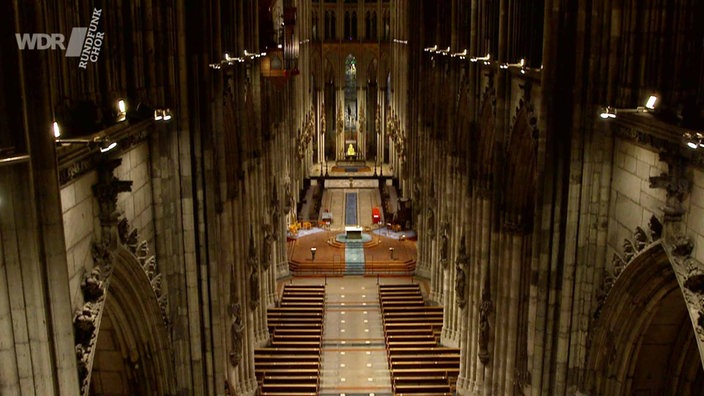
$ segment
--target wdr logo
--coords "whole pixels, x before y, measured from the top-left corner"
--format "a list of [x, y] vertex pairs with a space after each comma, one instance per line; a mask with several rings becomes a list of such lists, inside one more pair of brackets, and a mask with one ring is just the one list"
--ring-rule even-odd
[[65, 37], [62, 33], [16, 33], [16, 38], [18, 46], [20, 50], [45, 50], [50, 49], [55, 50], [58, 48], [66, 51], [65, 57], [80, 57], [79, 68], [86, 69], [88, 61], [92, 63], [97, 62], [104, 38], [104, 32], [97, 32], [100, 20], [102, 9], [94, 9], [89, 27], [76, 27], [72, 28], [72, 32], [67, 46], [64, 45]]

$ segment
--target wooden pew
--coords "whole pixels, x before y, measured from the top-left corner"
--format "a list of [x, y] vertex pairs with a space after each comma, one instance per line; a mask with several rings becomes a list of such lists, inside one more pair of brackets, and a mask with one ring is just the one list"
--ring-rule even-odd
[[291, 302], [287, 301], [283, 301], [279, 303], [280, 308], [281, 307], [304, 307], [319, 308], [323, 308], [325, 303], [321, 302], [303, 302], [297, 301]]
[[310, 329], [308, 328], [296, 328], [276, 327], [271, 335], [315, 335], [322, 336], [322, 328], [319, 327]]
[[421, 342], [430, 341], [437, 342], [435, 335], [431, 333], [431, 334], [410, 335], [406, 334], [396, 335], [386, 335], [385, 338], [387, 344], [395, 342], [405, 341], [406, 342]]
[[275, 384], [298, 383], [312, 383], [319, 384], [319, 376], [307, 376], [303, 375], [299, 376], [293, 375], [265, 375], [262, 379], [262, 384]]
[[320, 334], [277, 334], [275, 331], [271, 339], [272, 340], [272, 344], [280, 341], [284, 342], [289, 341], [300, 341], [313, 342], [322, 343], [322, 335]]
[[395, 290], [413, 288], [420, 290], [420, 285], [415, 283], [408, 283], [406, 284], [383, 284], [379, 285], [379, 290]]
[[285, 320], [276, 327], [277, 330], [281, 329], [282, 330], [288, 329], [289, 330], [303, 329], [314, 330], [319, 329], [321, 332], [323, 328], [323, 324], [322, 320], [314, 321], [307, 320], [302, 322], [286, 321]]
[[403, 320], [407, 322], [412, 321], [419, 321], [421, 322], [429, 319], [442, 321], [443, 317], [442, 311], [438, 311], [430, 310], [431, 311], [407, 312], [384, 312], [382, 316], [384, 320], [388, 322], [390, 318], [391, 319], [399, 319]]
[[304, 327], [308, 326], [312, 327], [316, 325], [322, 326], [322, 318], [290, 318], [274, 317], [266, 319], [268, 320], [269, 331], [272, 332], [277, 328], [281, 326], [285, 327], [298, 326]]
[[424, 298], [422, 295], [418, 294], [404, 294], [402, 295], [381, 295], [379, 296], [379, 300], [381, 303], [386, 302], [398, 301], [417, 300], [423, 300], [424, 302]]
[[320, 363], [320, 356], [316, 355], [294, 354], [285, 355], [281, 354], [259, 354], [254, 357], [255, 364], [277, 362], [289, 362], [292, 366], [296, 366], [300, 362], [310, 363], [311, 362]]
[[267, 311], [267, 315], [278, 315], [295, 314], [299, 314], [322, 315], [325, 307], [276, 307], [274, 308], [269, 308]]
[[438, 341], [434, 340], [422, 341], [390, 341], [386, 343], [388, 349], [416, 348], [430, 348], [438, 346]]
[[391, 328], [386, 329], [385, 333], [387, 337], [397, 335], [435, 335], [431, 327], [424, 327], [420, 328], [397, 329]]
[[451, 353], [441, 354], [430, 353], [426, 354], [405, 354], [389, 355], [389, 361], [390, 363], [406, 361], [438, 361], [451, 362], [455, 363], [459, 366], [460, 357], [460, 353]]
[[318, 390], [318, 383], [288, 383], [284, 384], [274, 383], [270, 383], [268, 384], [262, 384], [261, 389], [262, 393], [276, 393], [281, 394], [290, 395], [303, 392], [316, 394]]
[[398, 306], [396, 307], [415, 306], [424, 306], [426, 305], [423, 297], [419, 296], [403, 296], [405, 297], [391, 298], [384, 298], [380, 299], [380, 305], [382, 308], [387, 307], [391, 307]]
[[404, 330], [429, 328], [432, 330], [436, 330], [437, 322], [410, 322], [412, 323], [404, 322], [397, 322], [393, 323], [384, 323], [385, 332], [390, 330], [393, 331], [399, 330], [398, 331]]
[[283, 355], [287, 355], [292, 354], [312, 356], [320, 356], [320, 348], [311, 348], [303, 350], [296, 348], [283, 348], [267, 347], [255, 349], [254, 354], [256, 359], [257, 354], [272, 355], [276, 355], [274, 354]]
[[[290, 396], [316, 396], [319, 394], [316, 392], [289, 392], [285, 391], [279, 392], [274, 391], [270, 391], [268, 392], [261, 392], [260, 391], [259, 396], [283, 396], [281, 395]], [[420, 395], [416, 395], [414, 396], [418, 396]], [[439, 395], [435, 395], [433, 396], [437, 396]]]
[[399, 305], [397, 306], [390, 306], [385, 309], [384, 314], [399, 313], [407, 314], [414, 313], [443, 313], [444, 311], [443, 306], [427, 306], [429, 305], [419, 306], [407, 305], [405, 306]]
[[255, 372], [256, 376], [259, 380], [266, 376], [275, 376], [279, 377], [284, 376], [292, 377], [296, 376], [309, 377], [319, 377], [319, 368], [298, 368], [300, 367], [293, 368], [281, 366], [268, 366], [256, 367], [255, 365]]
[[444, 375], [432, 374], [434, 375], [412, 376], [402, 376], [394, 378], [393, 385], [393, 389], [395, 390], [397, 385], [403, 385], [426, 384], [444, 384], [450, 386], [448, 378]]
[[440, 395], [451, 395], [449, 385], [445, 384], [425, 384], [421, 385], [400, 385], [396, 387], [395, 394], [398, 395], [415, 395], [424, 394], [437, 396]]
[[295, 368], [291, 368], [291, 363], [284, 361], [278, 361], [276, 362], [263, 362], [255, 366], [255, 371], [260, 371], [264, 373], [268, 371], [280, 369], [284, 369], [299, 370], [303, 369], [314, 370], [319, 371], [319, 363], [316, 361], [304, 362], [300, 362], [296, 364]]
[[412, 369], [433, 369], [437, 368], [448, 369], [453, 369], [459, 366], [459, 362], [452, 360], [447, 360], [447, 361], [435, 359], [435, 360], [394, 361], [391, 364], [391, 370]]
[[459, 375], [459, 367], [455, 368], [420, 368], [422, 369], [414, 368], [399, 368], [390, 370], [392, 378], [432, 375], [443, 375], [447, 376], [450, 383], [454, 383]]
[[325, 299], [321, 296], [295, 295], [285, 295], [280, 299], [280, 303], [288, 302], [289, 303], [294, 303], [313, 302], [317, 303], [324, 304]]
[[284, 285], [284, 288], [289, 289], [309, 289], [325, 290], [325, 285], [318, 285], [298, 284], [289, 283]]
[[391, 292], [383, 293], [379, 294], [380, 301], [387, 301], [403, 299], [410, 299], [423, 298], [422, 294], [418, 291], [419, 292], [402, 292], [404, 293], [396, 292]]
[[271, 344], [273, 347], [292, 348], [320, 348], [320, 342], [302, 341], [275, 340], [272, 340]]
[[441, 346], [431, 347], [433, 348], [409, 347], [387, 347], [388, 352], [391, 356], [404, 355], [412, 355], [435, 354], [446, 354], [459, 353], [459, 350], [457, 348], [453, 348]]

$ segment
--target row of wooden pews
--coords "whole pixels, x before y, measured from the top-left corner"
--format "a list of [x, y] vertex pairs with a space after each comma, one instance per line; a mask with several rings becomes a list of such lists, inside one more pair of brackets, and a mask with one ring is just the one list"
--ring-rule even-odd
[[278, 306], [267, 310], [268, 327], [270, 334], [270, 346], [256, 349], [254, 353], [256, 375], [260, 386], [260, 395], [314, 396], [318, 394], [320, 382], [320, 366], [325, 296], [325, 286], [286, 284]]
[[440, 396], [453, 394], [459, 371], [460, 351], [456, 348], [443, 347], [439, 344], [440, 334], [443, 323], [443, 307], [426, 305], [418, 284], [404, 284], [402, 285], [379, 285], [379, 295], [392, 388], [395, 395], [431, 395]]

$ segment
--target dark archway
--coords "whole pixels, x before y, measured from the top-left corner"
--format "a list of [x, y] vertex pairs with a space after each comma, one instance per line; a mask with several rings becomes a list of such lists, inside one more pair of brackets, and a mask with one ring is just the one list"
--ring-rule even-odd
[[615, 282], [605, 301], [599, 318], [595, 325], [588, 355], [584, 390], [590, 394], [608, 396], [625, 395], [704, 396], [704, 371], [691, 320], [680, 288], [665, 250], [658, 241], [635, 257]]
[[91, 376], [90, 395], [166, 395], [175, 393], [175, 378], [172, 365], [172, 354], [170, 350], [169, 332], [163, 318], [161, 309], [148, 277], [137, 258], [128, 250], [121, 246], [115, 251], [114, 268], [109, 281], [103, 314], [98, 335]]

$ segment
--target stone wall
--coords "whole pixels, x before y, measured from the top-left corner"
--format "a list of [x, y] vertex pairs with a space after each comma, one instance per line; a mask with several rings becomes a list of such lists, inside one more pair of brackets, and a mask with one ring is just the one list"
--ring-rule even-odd
[[694, 248], [692, 255], [699, 263], [704, 263], [704, 171], [700, 169], [694, 169], [692, 172], [692, 182], [691, 190], [688, 201], [684, 205], [687, 210], [686, 220], [688, 236], [691, 237], [694, 244]]
[[[98, 204], [93, 195], [92, 187], [97, 181], [97, 172], [91, 171], [61, 187], [61, 200], [65, 237], [69, 280], [72, 306], [74, 310], [79, 308], [83, 303], [80, 285], [85, 271], [89, 271], [93, 266], [91, 251], [91, 244], [99, 234]], [[147, 240], [152, 252], [154, 235], [152, 200], [152, 191], [150, 175], [148, 143], [144, 142], [119, 156], [123, 162], [115, 171], [116, 178], [133, 181], [131, 193], [122, 193], [118, 195], [118, 211], [127, 218], [132, 229], [138, 229], [140, 240]]]
[[[650, 188], [649, 178], [668, 172], [667, 164], [659, 160], [658, 153], [648, 148], [617, 138], [614, 149], [614, 153], [607, 250], [607, 259], [613, 256], [613, 252], [623, 253], [623, 242], [625, 238], [631, 239], [637, 225], [646, 230], [650, 219], [654, 214], [661, 222], [663, 219], [662, 208], [665, 204], [666, 194], [664, 189]], [[696, 249], [704, 243], [704, 172], [700, 169], [689, 169], [691, 192], [685, 199], [684, 206], [686, 210], [685, 219], [687, 234], [694, 243], [693, 257], [700, 262], [704, 262], [704, 249]]]
[[624, 140], [617, 138], [615, 143], [613, 164], [607, 248], [607, 261], [611, 258], [614, 252], [623, 253], [623, 242], [626, 238], [631, 239], [637, 225], [646, 230], [650, 219], [653, 214], [662, 222], [662, 212], [661, 208], [665, 203], [665, 191], [661, 189], [654, 189], [649, 187], [649, 177], [659, 175], [667, 170], [667, 164], [659, 160], [657, 152]]

